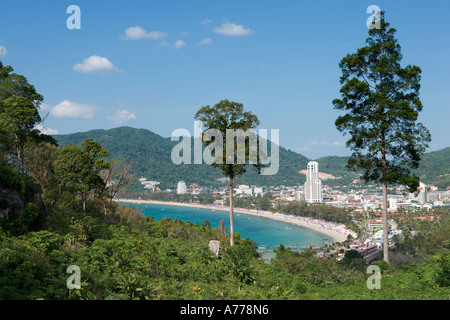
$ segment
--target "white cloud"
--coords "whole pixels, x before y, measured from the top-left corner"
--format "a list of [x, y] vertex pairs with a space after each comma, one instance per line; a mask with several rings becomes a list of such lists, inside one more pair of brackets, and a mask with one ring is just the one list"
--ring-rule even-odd
[[51, 109], [51, 115], [57, 118], [62, 118], [83, 119], [92, 119], [95, 115], [94, 106], [90, 105], [71, 102], [67, 100], [65, 100], [60, 103]]
[[161, 42], [154, 46], [156, 50], [157, 49], [158, 49], [162, 47], [170, 47], [170, 43], [165, 40]]
[[197, 42], [197, 46], [200, 46], [209, 44], [213, 41], [212, 40], [211, 38], [204, 38], [203, 40], [198, 43]]
[[200, 23], [204, 24], [204, 25], [213, 23], [214, 22], [210, 19], [206, 19], [204, 20]]
[[42, 134], [50, 135], [54, 135], [59, 134], [59, 131], [49, 128], [43, 127], [43, 125], [41, 124], [37, 124], [35, 128], [39, 130]]
[[183, 47], [187, 46], [187, 45], [184, 41], [180, 40], [177, 41], [172, 45], [168, 42], [164, 40], [153, 47], [156, 49], [158, 49], [164, 47], [169, 47], [173, 49], [179, 49]]
[[308, 144], [312, 145], [329, 145], [329, 143], [325, 141], [313, 141]]
[[0, 45], [0, 57], [6, 56], [7, 52], [7, 50], [4, 46]]
[[213, 32], [229, 36], [243, 36], [251, 34], [253, 31], [249, 29], [245, 29], [242, 25], [237, 25], [233, 23], [225, 22], [219, 27], [214, 28]]
[[345, 145], [345, 142], [336, 141], [332, 142], [324, 141], [313, 141], [307, 144], [310, 145], [324, 145], [329, 146], [327, 145], [334, 146], [340, 146]]
[[44, 103], [40, 103], [39, 108], [41, 111], [50, 111], [51, 109], [52, 108], [48, 105]]
[[136, 26], [134, 27], [130, 27], [125, 30], [125, 35], [124, 39], [127, 40], [137, 40], [150, 38], [154, 40], [160, 39], [161, 38], [167, 36], [167, 34], [163, 32], [157, 31], [153, 31], [149, 32], [140, 26]]
[[185, 46], [187, 46], [185, 42], [181, 40], [179, 40], [174, 43], [174, 47], [175, 49], [179, 49]]
[[304, 152], [317, 150], [324, 147], [338, 147], [345, 146], [345, 142], [337, 141], [332, 142], [324, 141], [325, 140], [319, 141], [315, 140], [310, 142], [305, 145], [296, 147], [296, 150], [300, 152]]
[[117, 124], [122, 124], [131, 120], [136, 120], [137, 118], [135, 114], [130, 112], [130, 111], [122, 109], [123, 110], [118, 110], [115, 115], [107, 117], [108, 121], [109, 121], [113, 124], [119, 125]]
[[88, 58], [83, 59], [83, 63], [78, 64], [74, 65], [73, 69], [78, 72], [87, 73], [97, 72], [104, 73], [117, 73], [121, 71], [111, 63], [107, 58], [94, 55]]

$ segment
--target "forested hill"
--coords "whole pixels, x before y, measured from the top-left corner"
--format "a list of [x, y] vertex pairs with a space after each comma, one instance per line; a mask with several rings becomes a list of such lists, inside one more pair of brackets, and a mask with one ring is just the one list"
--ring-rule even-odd
[[[174, 187], [181, 179], [188, 184], [196, 183], [202, 186], [209, 186], [221, 184], [218, 180], [223, 177], [217, 169], [205, 164], [175, 165], [170, 158], [173, 147], [179, 142], [158, 135], [147, 129], [139, 129], [128, 127], [120, 127], [107, 130], [91, 130], [87, 132], [53, 136], [60, 146], [70, 143], [80, 145], [85, 139], [90, 137], [98, 142], [110, 152], [110, 158], [116, 158], [126, 162], [134, 162], [134, 173], [139, 177], [143, 176], [149, 180], [161, 181], [165, 187]], [[263, 176], [258, 174], [255, 168], [249, 167], [247, 172], [236, 180], [237, 184], [276, 186], [281, 184], [288, 185], [304, 184], [305, 176], [297, 172], [306, 168], [309, 159], [299, 154], [280, 147], [280, 165], [278, 173], [272, 176]]]
[[[433, 184], [444, 190], [450, 183], [450, 147], [448, 147], [440, 150], [426, 153], [422, 156], [422, 159], [418, 169], [414, 171], [414, 174], [418, 176], [422, 182], [429, 184]], [[342, 176], [347, 170], [345, 167], [349, 157], [328, 156], [317, 159], [320, 171], [332, 174], [335, 176]]]
[[440, 189], [444, 189], [450, 186], [450, 147], [448, 147], [440, 150], [427, 153], [422, 156], [422, 160], [417, 172], [423, 182], [427, 183], [431, 183], [440, 188]]
[[[134, 162], [134, 173], [139, 177], [143, 176], [149, 180], [161, 181], [163, 187], [175, 187], [178, 181], [183, 180], [188, 184], [196, 183], [202, 186], [211, 186], [221, 184], [218, 180], [223, 177], [217, 169], [205, 164], [175, 165], [170, 158], [173, 147], [179, 142], [161, 136], [146, 129], [139, 129], [128, 127], [119, 127], [114, 129], [104, 130], [100, 129], [77, 133], [53, 136], [61, 146], [70, 143], [80, 146], [85, 139], [90, 137], [102, 144], [102, 146], [110, 151], [110, 158], [116, 158], [126, 162]], [[243, 184], [267, 186], [286, 185], [297, 185], [305, 183], [305, 175], [298, 173], [306, 168], [309, 158], [280, 146], [280, 165], [278, 173], [272, 176], [260, 176], [253, 167], [249, 167], [248, 171], [236, 180], [236, 184]], [[450, 147], [438, 151], [427, 153], [423, 156], [423, 160], [417, 174], [428, 182], [441, 181], [446, 180], [438, 175], [450, 174]], [[343, 178], [335, 181], [327, 180], [327, 183], [340, 183], [354, 177], [345, 167], [348, 157], [327, 156], [315, 160], [319, 162], [320, 172]]]

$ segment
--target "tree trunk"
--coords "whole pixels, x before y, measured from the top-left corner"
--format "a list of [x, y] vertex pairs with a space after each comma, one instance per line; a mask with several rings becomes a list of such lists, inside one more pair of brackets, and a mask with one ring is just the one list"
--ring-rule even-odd
[[230, 245], [233, 246], [234, 244], [234, 221], [233, 202], [233, 178], [230, 177], [229, 187], [230, 211]]
[[83, 192], [81, 192], [81, 195], [83, 207], [83, 213], [86, 213], [86, 209], [87, 195]]
[[382, 187], [383, 193], [383, 243], [383, 251], [384, 261], [389, 262], [388, 251], [389, 244], [388, 239], [388, 227], [387, 218], [388, 220], [387, 213], [387, 184], [385, 180]]
[[387, 164], [386, 160], [385, 141], [384, 131], [382, 134], [382, 138], [381, 142], [382, 146], [381, 150], [382, 164], [382, 180], [383, 202], [382, 216], [383, 228], [383, 257], [384, 261], [389, 262], [388, 251], [389, 243], [388, 238], [387, 205], [387, 183], [386, 179], [387, 173]]

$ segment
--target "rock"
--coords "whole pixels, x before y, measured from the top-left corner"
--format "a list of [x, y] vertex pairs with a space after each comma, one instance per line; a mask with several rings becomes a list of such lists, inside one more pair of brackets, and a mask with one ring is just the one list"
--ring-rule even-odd
[[221, 245], [220, 241], [215, 240], [211, 240], [209, 243], [209, 248], [212, 252], [213, 251], [217, 258], [218, 258], [219, 254], [219, 251], [221, 247]]
[[47, 213], [47, 211], [43, 201], [40, 193], [33, 187], [31, 187], [32, 192], [31, 190], [29, 197], [26, 199], [25, 198], [25, 203], [33, 203], [38, 207], [41, 212]]
[[34, 203], [38, 207], [40, 211], [45, 213], [46, 209], [41, 197], [41, 195], [37, 192], [33, 186], [28, 186], [29, 190], [28, 195], [24, 200], [20, 193], [20, 192], [8, 186], [0, 179], [0, 218], [3, 218], [7, 220], [15, 220], [19, 219], [21, 213], [24, 209], [26, 203]]
[[8, 188], [4, 185], [0, 183], [0, 218], [3, 218], [7, 220], [14, 220], [19, 218], [20, 214], [24, 208], [24, 204], [19, 192], [13, 189]]

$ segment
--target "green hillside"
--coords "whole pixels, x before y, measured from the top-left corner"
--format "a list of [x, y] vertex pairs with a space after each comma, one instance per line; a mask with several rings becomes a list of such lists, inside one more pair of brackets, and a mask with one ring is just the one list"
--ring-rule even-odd
[[[108, 130], [93, 130], [71, 134], [54, 136], [60, 146], [70, 143], [80, 145], [85, 139], [90, 137], [102, 144], [102, 146], [110, 151], [110, 158], [117, 158], [127, 162], [135, 162], [134, 173], [139, 177], [143, 176], [148, 179], [162, 182], [162, 187], [175, 187], [179, 180], [184, 180], [187, 184], [194, 183], [204, 186], [209, 186], [221, 184], [218, 180], [223, 177], [217, 169], [205, 164], [175, 165], [171, 159], [171, 150], [178, 142], [160, 136], [146, 129], [137, 129], [129, 127], [120, 127]], [[280, 165], [278, 173], [272, 176], [260, 176], [253, 167], [249, 167], [248, 171], [236, 180], [236, 184], [264, 185], [269, 186], [282, 185], [296, 185], [305, 183], [305, 176], [297, 172], [307, 167], [308, 158], [284, 148], [280, 147]]]
[[450, 174], [450, 147], [448, 147], [443, 149], [424, 154], [422, 157], [422, 160], [417, 172], [421, 179], [428, 181], [434, 181], [439, 179], [439, 175]]
[[327, 157], [322, 157], [315, 160], [319, 163], [319, 170], [320, 172], [324, 172], [332, 175], [336, 177], [348, 175], [349, 173], [348, 169], [346, 169], [346, 165], [349, 158], [350, 157], [329, 156], [325, 156]]
[[439, 188], [439, 190], [443, 190], [447, 189], [450, 185], [450, 147], [448, 147], [443, 149], [424, 154], [420, 165], [417, 171], [417, 173], [422, 181], [426, 183], [432, 184]]
[[[85, 139], [90, 137], [102, 144], [102, 146], [110, 151], [110, 158], [117, 158], [127, 162], [134, 162], [134, 174], [138, 177], [142, 176], [150, 180], [160, 181], [163, 188], [173, 188], [181, 179], [188, 184], [196, 183], [202, 186], [216, 186], [223, 183], [217, 180], [223, 177], [217, 169], [205, 164], [175, 165], [171, 159], [171, 151], [178, 142], [160, 136], [147, 129], [139, 129], [128, 127], [121, 127], [107, 130], [92, 130], [85, 132], [53, 136], [61, 146], [70, 143], [80, 145]], [[236, 184], [242, 184], [266, 186], [284, 185], [289, 186], [304, 184], [306, 177], [302, 174], [298, 174], [300, 170], [306, 169], [309, 159], [302, 155], [281, 147], [279, 148], [280, 166], [277, 174], [270, 176], [259, 175], [254, 167], [249, 167], [248, 171], [236, 180]], [[439, 176], [441, 175], [450, 174], [450, 147], [440, 150], [424, 154], [421, 164], [416, 174], [420, 176], [421, 180], [430, 183], [436, 183], [441, 188], [446, 188], [450, 183], [450, 176]], [[335, 180], [327, 180], [326, 183], [332, 185], [345, 183], [354, 179], [355, 175], [350, 173], [345, 167], [349, 157], [328, 156], [316, 159], [319, 163], [320, 171], [343, 179]]]

